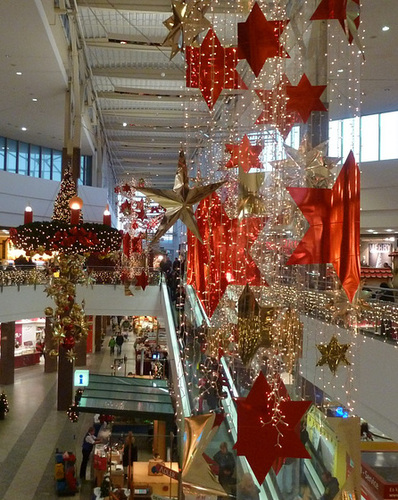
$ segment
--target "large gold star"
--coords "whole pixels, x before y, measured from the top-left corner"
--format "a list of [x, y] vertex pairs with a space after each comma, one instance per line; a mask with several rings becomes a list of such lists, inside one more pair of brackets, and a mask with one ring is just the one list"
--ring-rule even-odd
[[171, 226], [172, 227], [179, 218], [185, 225], [196, 237], [201, 243], [202, 241], [192, 207], [215, 191], [225, 182], [223, 181], [203, 186], [190, 188], [189, 185], [185, 155], [183, 151], [180, 151], [179, 160], [173, 189], [139, 188], [139, 191], [147, 195], [157, 203], [166, 209], [165, 213], [159, 227], [152, 240], [152, 244], [161, 238]]
[[169, 31], [162, 45], [171, 46], [171, 51], [170, 60], [179, 52], [183, 52], [185, 45], [193, 45], [200, 33], [206, 29], [210, 28], [211, 24], [205, 17], [206, 12], [210, 6], [210, 0], [172, 0], [172, 8], [173, 14], [168, 18], [163, 23]]
[[314, 147], [311, 146], [306, 135], [302, 141], [298, 149], [295, 149], [286, 145], [284, 147], [287, 155], [289, 159], [288, 162], [292, 161], [298, 167], [305, 171], [307, 186], [315, 188], [329, 188], [334, 181], [334, 177], [331, 171], [342, 158], [330, 157], [326, 156], [327, 147], [328, 141], [321, 143]]
[[328, 364], [329, 368], [335, 376], [337, 369], [340, 364], [344, 364], [348, 366], [352, 364], [346, 359], [346, 351], [350, 348], [350, 344], [340, 344], [335, 336], [333, 336], [328, 344], [321, 344], [317, 345], [317, 348], [320, 352], [322, 356], [320, 360], [317, 362], [316, 366], [322, 366]]

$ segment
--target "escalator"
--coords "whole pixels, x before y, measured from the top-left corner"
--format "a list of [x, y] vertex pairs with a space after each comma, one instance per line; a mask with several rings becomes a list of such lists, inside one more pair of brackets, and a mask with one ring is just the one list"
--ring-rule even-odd
[[[168, 292], [166, 284], [162, 283], [162, 296], [164, 304], [166, 327], [166, 334], [169, 330], [168, 343], [170, 364], [174, 387], [179, 402], [180, 416], [187, 417], [201, 413], [200, 403], [199, 382], [201, 365], [205, 365], [207, 360], [199, 346], [195, 345], [195, 333], [209, 325], [205, 312], [192, 287], [187, 286], [186, 297], [186, 310], [188, 307], [190, 316], [188, 321], [191, 326], [191, 331], [187, 331], [186, 325], [183, 333], [181, 333], [181, 325]], [[222, 379], [222, 396], [219, 401], [219, 406], [214, 411], [218, 412], [223, 411], [225, 418], [216, 435], [215, 440], [205, 452], [210, 459], [218, 449], [219, 443], [225, 441], [231, 451], [237, 439], [237, 416], [234, 398], [240, 396], [230, 372], [227, 358], [222, 357], [219, 363], [218, 370], [219, 375]], [[267, 476], [263, 485], [259, 485], [245, 457], [238, 455], [236, 467], [237, 480], [245, 474], [250, 474], [259, 491], [259, 500], [289, 500], [282, 494], [275, 475], [272, 470]]]

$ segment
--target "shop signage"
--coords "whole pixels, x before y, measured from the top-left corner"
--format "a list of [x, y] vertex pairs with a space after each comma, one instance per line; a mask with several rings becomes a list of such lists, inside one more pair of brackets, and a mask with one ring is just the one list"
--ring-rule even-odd
[[176, 480], [179, 480], [179, 476], [180, 476], [179, 472], [176, 471], [161, 464], [158, 464], [157, 467], [158, 472], [162, 473], [164, 475]]
[[371, 488], [371, 489], [377, 493], [378, 498], [387, 500], [398, 499], [398, 483], [388, 483], [383, 480], [371, 467], [362, 463], [362, 478]]
[[76, 370], [74, 374], [74, 386], [77, 387], [85, 387], [89, 385], [89, 370]]

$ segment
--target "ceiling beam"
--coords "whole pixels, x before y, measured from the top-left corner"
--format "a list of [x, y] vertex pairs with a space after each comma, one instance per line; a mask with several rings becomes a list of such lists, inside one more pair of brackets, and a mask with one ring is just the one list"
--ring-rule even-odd
[[160, 156], [157, 158], [152, 158], [150, 159], [146, 158], [144, 159], [138, 158], [120, 157], [119, 160], [120, 162], [140, 164], [140, 165], [145, 164], [149, 166], [152, 165], [157, 165], [155, 166], [164, 165], [173, 165], [177, 168], [178, 160], [178, 152], [177, 150], [175, 157], [176, 158], [169, 159], [165, 159]]
[[113, 91], [98, 92], [98, 98], [103, 99], [124, 100], [129, 101], [156, 102], [177, 103], [190, 102], [191, 97], [186, 94], [177, 93], [173, 95], [165, 91], [157, 93], [156, 91], [142, 93], [142, 92], [132, 90], [128, 92], [111, 92]]
[[141, 68], [123, 67], [119, 68], [111, 67], [93, 67], [92, 72], [93, 76], [97, 76], [113, 78], [142, 79], [148, 80], [152, 79], [164, 81], [171, 80], [185, 82], [185, 72], [183, 68], [179, 69], [174, 67], [158, 69], [156, 68]]
[[[153, 12], [171, 15], [172, 9], [170, 0], [147, 0], [145, 1], [139, 0], [76, 0], [78, 7], [85, 8], [93, 8], [110, 9], [145, 12]], [[213, 8], [214, 12], [224, 12], [227, 10], [231, 10], [231, 4], [230, 0], [218, 0], [217, 4]], [[238, 6], [238, 11], [249, 13], [249, 9], [244, 7]]]
[[141, 0], [112, 0], [112, 3], [108, 0], [77, 0], [77, 4], [79, 7], [123, 10], [133, 11], [165, 13], [171, 13], [171, 5], [170, 0], [148, 0], [144, 2]]
[[130, 35], [118, 35], [108, 34], [108, 38], [94, 38], [86, 39], [86, 45], [90, 48], [110, 49], [144, 51], [160, 51], [165, 53], [169, 58], [171, 50], [171, 47], [165, 46], [160, 42], [149, 42], [138, 38], [134, 38]]

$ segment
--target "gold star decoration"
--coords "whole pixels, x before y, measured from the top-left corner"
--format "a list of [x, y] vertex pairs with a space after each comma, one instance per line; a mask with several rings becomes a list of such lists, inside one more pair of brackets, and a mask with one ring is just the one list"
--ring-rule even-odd
[[340, 288], [332, 291], [330, 300], [326, 307], [330, 312], [332, 321], [337, 324], [342, 324], [346, 329], [356, 325], [366, 311], [370, 309], [371, 307], [367, 301], [363, 296], [362, 288], [364, 283], [361, 283], [356, 293], [352, 302], [349, 301], [346, 294], [343, 289]]
[[211, 23], [204, 17], [210, 6], [210, 0], [172, 0], [172, 10], [173, 14], [168, 18], [163, 23], [169, 32], [162, 44], [171, 47], [171, 51], [170, 60], [179, 52], [183, 52], [185, 45], [194, 45], [199, 34], [203, 31], [211, 27]]
[[276, 307], [261, 307], [256, 300], [254, 294], [248, 285], [246, 285], [239, 299], [238, 304], [238, 351], [242, 361], [245, 365], [249, 365], [255, 354], [260, 347], [265, 347], [267, 348], [271, 346], [271, 330], [274, 319], [277, 313]]
[[259, 189], [263, 183], [265, 178], [265, 173], [246, 173], [241, 166], [238, 173], [239, 188], [238, 216], [242, 217], [246, 215], [265, 215], [266, 211], [264, 202], [258, 192]]
[[147, 195], [157, 203], [166, 209], [165, 213], [159, 227], [152, 240], [152, 244], [159, 240], [171, 226], [172, 227], [179, 218], [185, 225], [196, 237], [201, 243], [202, 240], [193, 211], [193, 206], [217, 190], [225, 181], [213, 183], [208, 185], [190, 188], [189, 185], [185, 155], [183, 151], [180, 151], [179, 160], [173, 189], [140, 188], [140, 192]]
[[332, 170], [337, 164], [341, 158], [330, 157], [326, 156], [328, 140], [313, 147], [309, 144], [308, 137], [305, 136], [297, 150], [284, 144], [284, 147], [288, 158], [301, 169], [305, 171], [307, 187], [320, 188], [330, 188], [334, 180]]
[[350, 344], [340, 344], [334, 334], [328, 344], [321, 344], [317, 345], [317, 349], [321, 352], [321, 359], [317, 362], [316, 366], [322, 366], [326, 364], [328, 365], [331, 372], [335, 375], [338, 367], [340, 364], [344, 364], [350, 367], [351, 363], [346, 359], [346, 353], [350, 347]]

